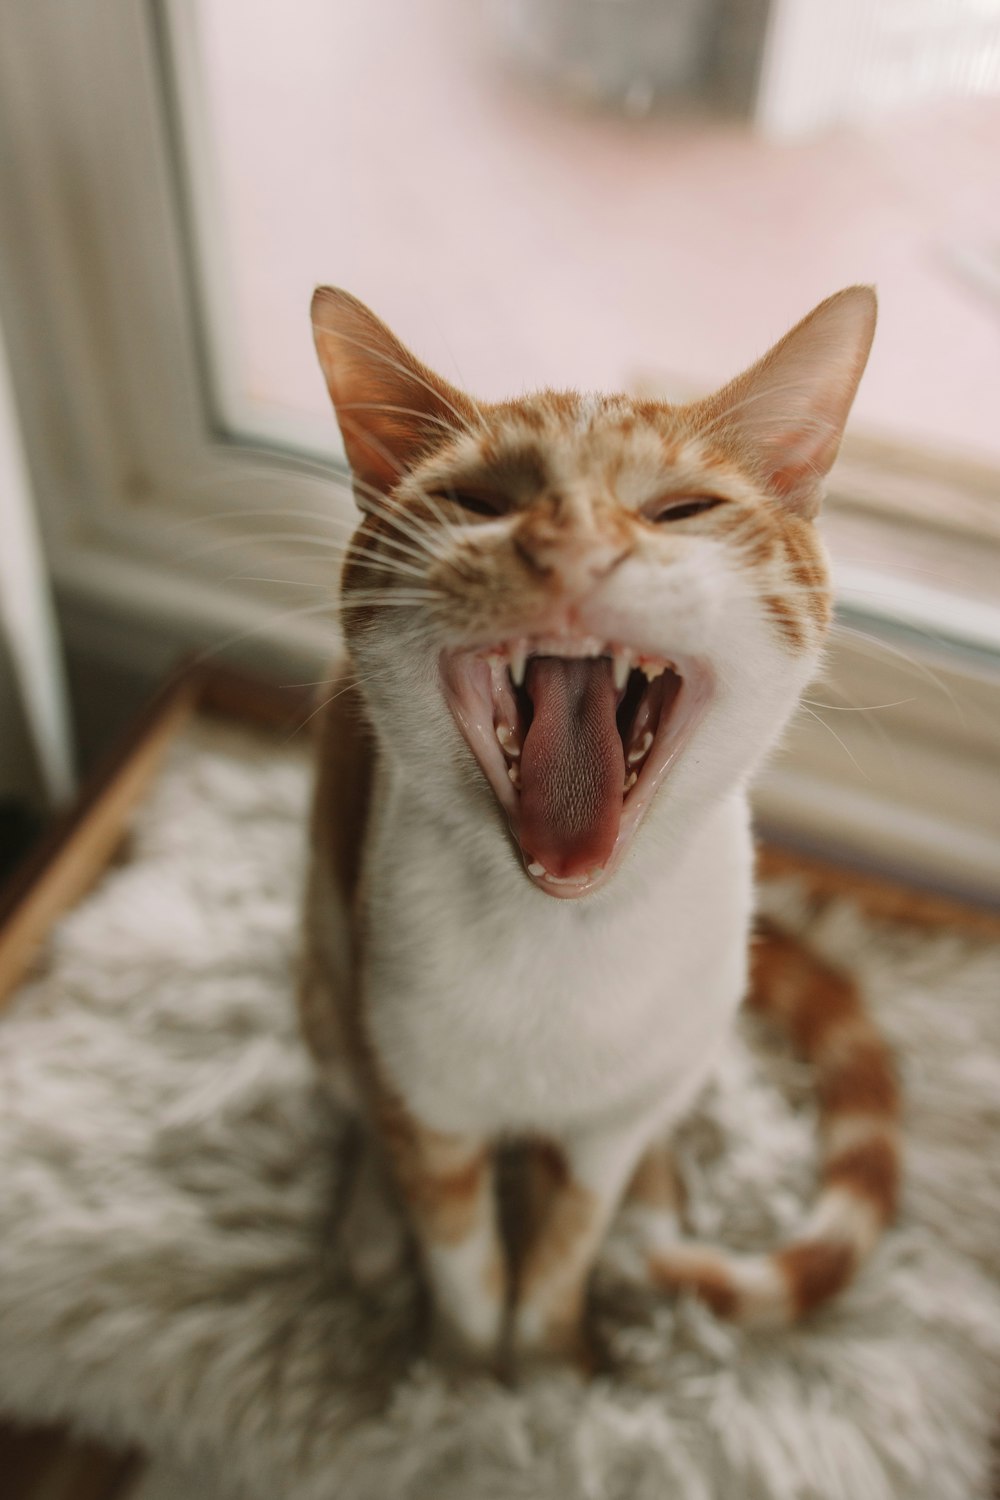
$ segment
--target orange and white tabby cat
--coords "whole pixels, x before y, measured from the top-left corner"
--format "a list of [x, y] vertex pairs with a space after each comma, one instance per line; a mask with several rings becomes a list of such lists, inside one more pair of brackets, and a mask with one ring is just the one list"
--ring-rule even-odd
[[[750, 1002], [782, 1022], [816, 1070], [823, 1120], [822, 1192], [797, 1241], [770, 1255], [736, 1256], [682, 1238], [668, 1136], [706, 1081], [747, 987], [753, 893], [747, 787], [816, 669], [832, 609], [824, 550], [813, 523], [872, 340], [877, 304], [870, 288], [850, 287], [822, 303], [759, 362], [712, 397], [687, 406], [553, 390], [500, 403], [478, 403], [421, 365], [371, 312], [345, 292], [320, 288], [313, 301], [314, 335], [364, 513], [344, 562], [341, 611], [349, 655], [336, 674], [322, 729], [301, 1003], [305, 1031], [333, 1088], [364, 1120], [367, 1141], [349, 1226], [360, 1279], [388, 1273], [402, 1249], [404, 1217], [433, 1295], [438, 1339], [472, 1359], [582, 1356], [587, 1279], [615, 1214], [630, 1218], [639, 1273], [658, 1288], [693, 1290], [724, 1315], [749, 1322], [789, 1320], [844, 1286], [893, 1212], [899, 1178], [898, 1101], [891, 1062], [849, 982], [774, 933], [755, 949]], [[494, 1177], [496, 1147], [528, 1141], [545, 1199], [514, 1284], [498, 1235]]]

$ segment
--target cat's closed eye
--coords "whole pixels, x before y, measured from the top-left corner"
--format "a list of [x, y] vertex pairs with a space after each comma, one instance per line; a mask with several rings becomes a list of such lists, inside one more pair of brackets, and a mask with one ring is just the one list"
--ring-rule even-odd
[[505, 514], [508, 508], [508, 503], [502, 495], [491, 491], [447, 486], [431, 492], [431, 499], [448, 502], [457, 505], [470, 514], [491, 518]]
[[655, 502], [646, 512], [646, 518], [655, 523], [673, 522], [687, 519], [709, 511], [725, 503], [721, 497], [713, 496], [701, 496], [688, 499], [669, 498]]

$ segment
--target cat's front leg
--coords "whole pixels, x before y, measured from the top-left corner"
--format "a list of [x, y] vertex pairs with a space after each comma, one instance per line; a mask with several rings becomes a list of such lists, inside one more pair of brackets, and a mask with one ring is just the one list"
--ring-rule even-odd
[[510, 1353], [515, 1365], [540, 1360], [568, 1360], [587, 1370], [592, 1366], [592, 1356], [583, 1323], [589, 1278], [601, 1244], [645, 1141], [636, 1128], [607, 1130], [594, 1129], [568, 1137], [559, 1144], [560, 1171], [552, 1172], [548, 1207], [524, 1259], [510, 1329]]
[[682, 1237], [681, 1214], [683, 1191], [672, 1152], [664, 1139], [654, 1139], [642, 1154], [625, 1191], [623, 1202], [600, 1254], [601, 1266], [617, 1280], [647, 1287], [655, 1284], [650, 1267], [654, 1257], [675, 1251]]
[[477, 1137], [439, 1132], [424, 1126], [396, 1102], [381, 1111], [382, 1133], [418, 1245], [433, 1301], [432, 1349], [446, 1359], [493, 1365], [498, 1357], [506, 1294], [505, 1266], [497, 1228], [493, 1156], [489, 1143]]

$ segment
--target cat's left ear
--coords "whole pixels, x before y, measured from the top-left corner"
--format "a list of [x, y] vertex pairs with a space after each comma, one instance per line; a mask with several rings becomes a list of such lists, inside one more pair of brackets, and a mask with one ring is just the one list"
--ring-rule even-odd
[[349, 463], [355, 477], [355, 495], [361, 509], [370, 509], [372, 493], [389, 493], [415, 462], [449, 435], [473, 424], [477, 413], [471, 400], [421, 363], [363, 303], [343, 290], [320, 286], [312, 298], [312, 325], [318, 356], [336, 412]]
[[711, 432], [759, 477], [767, 489], [798, 514], [812, 519], [819, 511], [825, 477], [837, 455], [845, 424], [867, 361], [875, 329], [877, 304], [874, 288], [859, 285], [847, 288], [822, 302], [754, 365], [712, 398], [694, 407], [695, 425]]

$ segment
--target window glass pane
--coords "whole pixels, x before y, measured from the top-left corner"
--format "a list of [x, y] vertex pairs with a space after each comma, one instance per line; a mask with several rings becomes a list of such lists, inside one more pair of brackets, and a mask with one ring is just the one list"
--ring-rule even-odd
[[[997, 460], [1000, 455], [1000, 100], [969, 92], [992, 87], [997, 22], [990, 6], [965, 6], [975, 31], [969, 67], [951, 33], [941, 41], [939, 6], [914, 7], [914, 27], [901, 29], [898, 4], [885, 6], [877, 54], [854, 120], [794, 141], [767, 139], [740, 120], [656, 97], [664, 78], [654, 70], [616, 105], [582, 102], [579, 56], [615, 61], [579, 29], [588, 12], [616, 13], [618, 27], [641, 26], [643, 5], [609, 0], [537, 4], [537, 16], [561, 14], [562, 52], [549, 31], [549, 84], [512, 66], [507, 54], [539, 43], [524, 27], [533, 7], [430, 0], [201, 0], [174, 10], [183, 93], [188, 102], [188, 171], [196, 186], [201, 254], [226, 418], [235, 427], [312, 446], [333, 445], [333, 430], [307, 330], [307, 305], [313, 284], [333, 281], [363, 297], [426, 360], [485, 398], [543, 384], [626, 388], [651, 375], [678, 391], [699, 391], [733, 374], [824, 295], [853, 280], [876, 281], [881, 295], [881, 328], [859, 399], [854, 427]], [[926, 72], [938, 95], [954, 84], [971, 96], [900, 105], [893, 113], [866, 113], [874, 79], [891, 77], [895, 102]], [[959, 60], [931, 75], [920, 58], [940, 56], [946, 41]], [[688, 6], [695, 63], [702, 8]]]

